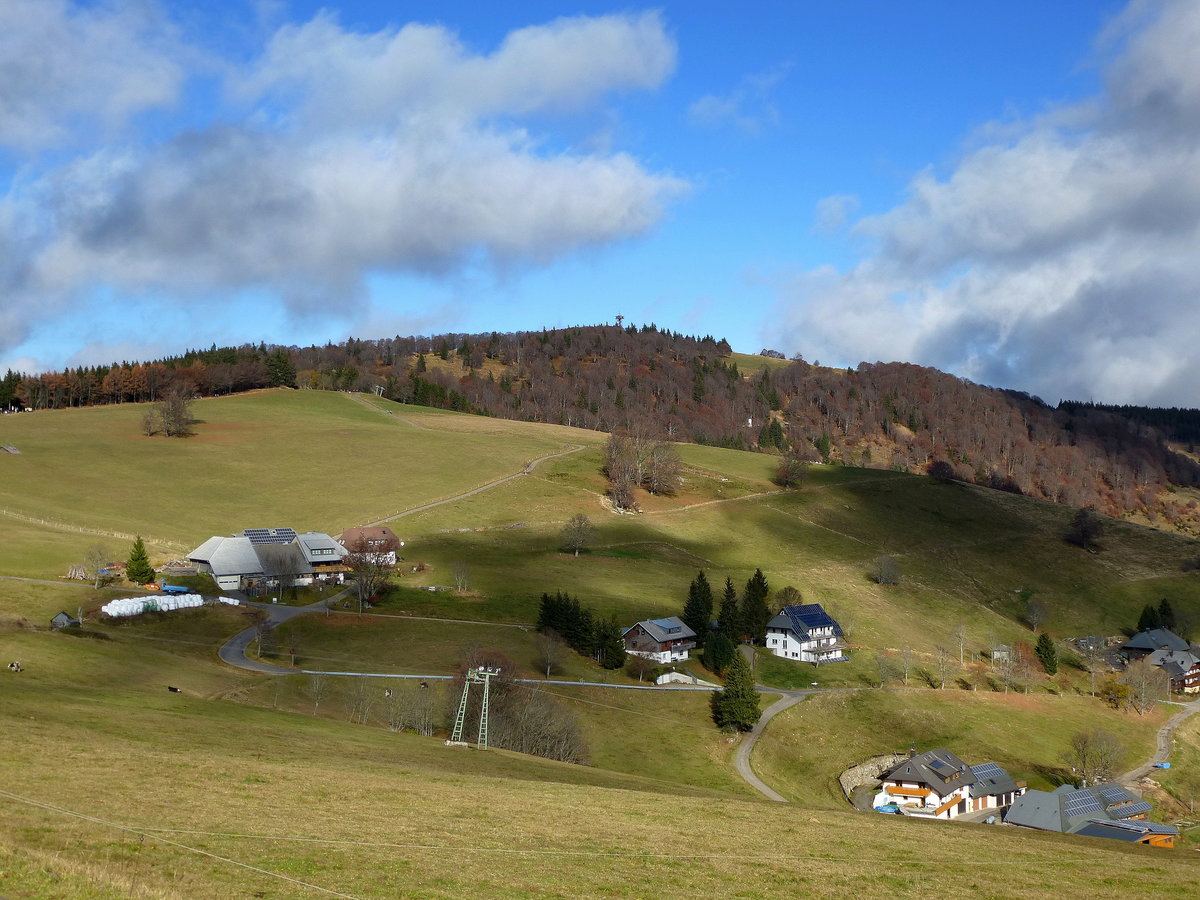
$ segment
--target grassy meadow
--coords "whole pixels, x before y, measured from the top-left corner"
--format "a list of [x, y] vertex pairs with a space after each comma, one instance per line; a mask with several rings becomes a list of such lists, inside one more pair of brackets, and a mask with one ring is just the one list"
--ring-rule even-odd
[[[0, 441], [22, 451], [0, 457], [0, 551], [0, 662], [21, 659], [25, 673], [0, 672], [1, 897], [318, 897], [321, 891], [233, 865], [230, 859], [352, 897], [855, 896], [1047, 897], [1085, 880], [1093, 897], [1186, 895], [1200, 871], [1192, 856], [1089, 840], [856, 814], [846, 808], [834, 780], [843, 767], [877, 752], [945, 746], [970, 761], [996, 760], [1037, 788], [1052, 784], [1069, 734], [1093, 724], [1120, 735], [1132, 764], [1147, 756], [1165, 713], [1114, 712], [1081, 692], [1083, 675], [1066, 663], [1056, 679], [1028, 678], [1032, 694], [990, 692], [982, 654], [992, 644], [1034, 641], [1022, 617], [1031, 598], [1043, 604], [1051, 635], [1119, 634], [1147, 603], [1169, 597], [1177, 611], [1200, 621], [1200, 578], [1180, 572], [1197, 542], [1124, 523], [1110, 522], [1101, 553], [1086, 553], [1060, 540], [1072, 510], [986, 490], [885, 471], [814, 465], [802, 491], [773, 486], [774, 457], [682, 444], [684, 482], [676, 497], [641, 496], [643, 515], [615, 515], [604, 501], [603, 434], [415, 408], [348, 394], [278, 390], [196, 402], [196, 436], [180, 441], [140, 435], [140, 405], [4, 416]], [[541, 592], [563, 590], [624, 623], [681, 611], [689, 582], [702, 567], [718, 594], [727, 576], [740, 588], [759, 566], [775, 590], [791, 584], [847, 624], [855, 660], [819, 668], [758, 655], [755, 675], [767, 685], [855, 687], [807, 700], [774, 719], [751, 758], [756, 772], [795, 803], [775, 805], [757, 797], [730, 766], [738, 742], [710, 726], [707, 695], [545, 686], [577, 715], [590, 747], [590, 766], [571, 766], [513, 754], [444, 748], [441, 738], [388, 732], [381, 707], [385, 679], [335, 679], [317, 707], [309, 676], [262, 677], [220, 664], [215, 648], [256, 618], [251, 609], [203, 608], [52, 634], [45, 626], [54, 612], [93, 608], [116, 594], [60, 578], [99, 541], [123, 559], [129, 542], [110, 533], [145, 535], [155, 563], [180, 555], [214, 534], [270, 524], [333, 531], [407, 512], [390, 525], [407, 542], [402, 573], [371, 615], [303, 616], [278, 629], [277, 649], [296, 648], [298, 667], [449, 675], [472, 647], [503, 651], [529, 677], [539, 669], [532, 624]], [[875, 655], [913, 651], [915, 686], [941, 646], [955, 649], [957, 626], [966, 626], [966, 670], [954, 666], [948, 690], [874, 690]], [[1151, 798], [1166, 812], [1184, 814], [1200, 789], [1200, 727], [1194, 719], [1181, 730], [1178, 762]], [[559, 550], [559, 530], [577, 512], [597, 526], [593, 547], [576, 557]], [[558, 677], [629, 682], [572, 654]], [[900, 584], [880, 586], [869, 575], [879, 556], [894, 556], [903, 572]], [[482, 492], [414, 511], [519, 472], [533, 459], [551, 457], [528, 473]], [[429, 592], [464, 565], [468, 590]], [[357, 690], [376, 698], [366, 715], [354, 716]]]

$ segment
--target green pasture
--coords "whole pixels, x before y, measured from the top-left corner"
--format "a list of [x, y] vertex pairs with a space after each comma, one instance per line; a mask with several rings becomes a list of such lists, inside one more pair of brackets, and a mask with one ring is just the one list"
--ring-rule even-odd
[[1092, 697], [954, 690], [900, 689], [882, 691], [863, 689], [816, 695], [776, 716], [755, 749], [751, 764], [760, 776], [782, 794], [805, 806], [844, 807], [845, 800], [835, 778], [842, 770], [878, 754], [945, 747], [969, 763], [996, 762], [1033, 788], [1051, 789], [1070, 773], [1062, 759], [1070, 735], [1097, 727], [1116, 735], [1126, 747], [1127, 768], [1153, 754], [1155, 731], [1177, 707], [1158, 707], [1144, 716], [1130, 710], [1115, 711]]
[[[11, 630], [4, 637], [21, 643], [29, 668], [0, 690], [0, 732], [6, 736], [0, 770], [5, 792], [58, 808], [53, 810], [5, 796], [5, 837], [0, 841], [5, 893], [17, 897], [317, 897], [317, 891], [222, 861], [231, 860], [354, 897], [539, 897], [628, 895], [631, 866], [667, 900], [742, 891], [748, 896], [887, 897], [918, 891], [993, 898], [1001, 881], [1007, 898], [1056, 897], [1063, 879], [1088, 879], [1090, 896], [1186, 895], [1200, 868], [1188, 855], [1038, 834], [910, 821], [757, 800], [727, 772], [733, 744], [701, 726], [705, 697], [555, 688], [560, 700], [577, 708], [592, 742], [593, 766], [570, 766], [503, 752], [446, 748], [440, 740], [347, 723], [331, 700], [321, 716], [305, 715], [305, 677], [270, 679], [246, 675], [147, 639], [213, 636], [239, 624], [236, 609], [191, 617], [111, 627], [111, 641]], [[925, 714], [919, 704], [896, 707], [894, 694], [880, 694], [875, 711], [835, 711], [794, 734], [784, 766], [803, 771], [807, 761], [794, 750], [813, 743], [813, 725], [842, 736], [841, 753], [867, 739], [867, 712], [887, 730]], [[945, 716], [924, 722], [928, 733], [952, 738], [936, 726]], [[1029, 737], [1014, 713], [1006, 722], [1023, 739]], [[276, 709], [270, 695], [277, 683], [286, 685]], [[180, 695], [165, 691], [166, 682], [184, 687]]]
[[[142, 436], [139, 425], [146, 406], [139, 404], [42, 412], [5, 418], [3, 440], [20, 448], [20, 455], [6, 454], [0, 470], [0, 508], [56, 522], [116, 532], [140, 533], [150, 539], [169, 542], [186, 551], [213, 534], [226, 534], [251, 524], [274, 523], [333, 532], [435, 501], [514, 473], [532, 459], [566, 449], [560, 428], [504, 422], [501, 441], [494, 427], [473, 426], [475, 417], [436, 416], [422, 410], [415, 419], [438, 424], [409, 424], [338, 392], [276, 390], [201, 400], [194, 403], [195, 435], [184, 440]], [[472, 427], [455, 426], [463, 418], [472, 418]]]

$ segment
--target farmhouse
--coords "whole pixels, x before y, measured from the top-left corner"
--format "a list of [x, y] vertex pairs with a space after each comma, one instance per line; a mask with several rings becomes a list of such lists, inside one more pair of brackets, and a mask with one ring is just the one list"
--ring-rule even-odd
[[1119, 785], [1102, 784], [1087, 788], [1076, 788], [1065, 784], [1052, 792], [1029, 791], [1015, 802], [1004, 817], [1004, 823], [1031, 829], [1106, 838], [1173, 848], [1178, 829], [1147, 821], [1146, 816], [1152, 807]]
[[350, 527], [339, 536], [338, 541], [348, 552], [370, 554], [376, 564], [391, 566], [396, 565], [398, 552], [404, 543], [386, 526]]
[[836, 621], [824, 611], [819, 603], [783, 607], [767, 626], [766, 647], [776, 656], [818, 664], [828, 662], [849, 660], [842, 630]]
[[347, 550], [327, 534], [316, 532], [298, 534], [291, 528], [248, 529], [227, 537], [214, 536], [188, 554], [188, 559], [195, 563], [199, 572], [211, 574], [222, 590], [251, 590], [308, 585], [318, 582], [341, 582], [347, 569], [343, 562]]
[[664, 663], [680, 661], [688, 659], [689, 651], [695, 647], [696, 633], [678, 617], [668, 617], [638, 622], [623, 631], [623, 636], [627, 653]]
[[1144, 659], [1164, 672], [1170, 680], [1170, 689], [1176, 692], [1195, 693], [1200, 691], [1200, 649], [1166, 629], [1159, 628], [1138, 633], [1121, 647], [1121, 654], [1129, 661]]
[[968, 812], [1001, 808], [1010, 804], [1026, 790], [1024, 784], [1014, 781], [1004, 769], [994, 763], [983, 763], [976, 767], [969, 766], [948, 750], [939, 748], [906, 759], [881, 775], [881, 788], [874, 798], [874, 807], [896, 804], [901, 814], [927, 818], [950, 819]]

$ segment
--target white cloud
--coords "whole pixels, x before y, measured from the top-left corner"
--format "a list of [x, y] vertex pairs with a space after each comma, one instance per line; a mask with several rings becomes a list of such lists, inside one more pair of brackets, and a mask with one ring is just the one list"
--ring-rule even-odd
[[713, 128], [732, 127], [753, 136], [779, 124], [780, 113], [772, 98], [772, 91], [786, 76], [791, 65], [784, 64], [745, 77], [733, 90], [723, 94], [711, 94], [700, 97], [689, 106], [688, 115], [690, 123], [700, 127]]
[[[441, 26], [408, 25], [372, 33], [351, 32], [323, 12], [307, 24], [282, 26], [269, 40], [260, 58], [242, 69], [226, 62], [231, 105], [217, 111], [220, 123], [130, 143], [101, 143], [66, 163], [14, 182], [0, 199], [0, 324], [0, 351], [18, 346], [28, 331], [28, 310], [36, 304], [42, 316], [69, 309], [102, 285], [119, 296], [151, 296], [177, 303], [248, 290], [279, 297], [298, 313], [360, 301], [367, 275], [379, 272], [419, 272], [442, 276], [483, 261], [498, 269], [547, 264], [576, 250], [636, 237], [654, 227], [686, 183], [670, 174], [650, 172], [627, 152], [550, 149], [521, 119], [537, 113], [542, 128], [552, 128], [552, 113], [579, 112], [618, 91], [654, 89], [672, 72], [676, 48], [657, 14], [570, 18], [511, 32], [491, 54], [474, 53]], [[78, 47], [88, 47], [110, 36], [117, 16], [58, 4], [59, 22], [70, 23]], [[169, 39], [169, 26], [128, 49], [128, 71], [114, 58], [109, 84], [135, 85], [150, 49]], [[26, 122], [29, 139], [62, 131], [74, 111], [50, 103], [40, 121]], [[130, 112], [174, 93], [178, 78], [164, 77], [161, 95], [135, 92], [103, 113]]]
[[981, 382], [1030, 390], [1053, 402], [1060, 397], [1199, 405], [1200, 359], [1193, 351], [1200, 339], [1200, 270], [1195, 265], [1200, 239], [1200, 75], [1194, 47], [1200, 44], [1200, 4], [1169, 1], [1132, 6], [1114, 33], [1120, 42], [1106, 69], [1106, 93], [1091, 102], [1030, 121], [1010, 140], [973, 149], [945, 179], [926, 171], [913, 178], [905, 202], [883, 214], [860, 219], [853, 230], [876, 241], [876, 252], [849, 271], [808, 273], [794, 281], [784, 298], [788, 343], [808, 355], [836, 361], [904, 359], [945, 368]]
[[185, 76], [178, 59], [184, 53], [170, 28], [159, 16], [154, 7], [146, 3], [102, 3], [91, 6], [70, 5], [66, 0], [5, 0], [0, 5], [0, 147], [26, 152], [68, 141], [81, 126], [117, 129], [136, 113], [173, 104]]

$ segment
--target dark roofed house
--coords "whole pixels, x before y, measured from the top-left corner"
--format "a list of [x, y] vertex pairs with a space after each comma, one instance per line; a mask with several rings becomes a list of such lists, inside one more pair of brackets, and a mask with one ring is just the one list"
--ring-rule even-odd
[[1172, 650], [1189, 650], [1190, 646], [1187, 641], [1167, 629], [1157, 628], [1140, 632], [1120, 647], [1123, 654], [1130, 659], [1141, 658], [1159, 649]]
[[1200, 648], [1193, 647], [1185, 640], [1167, 629], [1159, 628], [1140, 632], [1119, 648], [1123, 656], [1130, 661], [1144, 659], [1164, 672], [1170, 680], [1171, 691], [1191, 693], [1200, 692]]
[[940, 748], [909, 757], [881, 775], [881, 789], [874, 799], [876, 808], [891, 802], [897, 804], [903, 814], [933, 818], [949, 819], [972, 810], [970, 787], [976, 780], [970, 767], [947, 749]]
[[687, 660], [690, 649], [695, 647], [696, 633], [678, 617], [669, 617], [638, 622], [624, 630], [623, 635], [627, 653], [664, 663]]
[[819, 664], [820, 663], [849, 660], [847, 648], [841, 626], [818, 604], [784, 606], [778, 614], [769, 621], [766, 630], [766, 647], [776, 656]]
[[1004, 823], [1031, 829], [1106, 838], [1171, 847], [1178, 832], [1173, 827], [1145, 821], [1151, 806], [1118, 784], [1100, 784], [1085, 789], [1064, 785], [1052, 792], [1030, 791], [1016, 801], [1004, 817]]
[[68, 627], [79, 626], [81, 621], [71, 616], [64, 611], [61, 611], [51, 619], [51, 626], [52, 630], [57, 630]]

